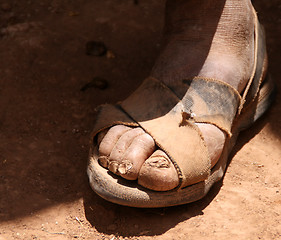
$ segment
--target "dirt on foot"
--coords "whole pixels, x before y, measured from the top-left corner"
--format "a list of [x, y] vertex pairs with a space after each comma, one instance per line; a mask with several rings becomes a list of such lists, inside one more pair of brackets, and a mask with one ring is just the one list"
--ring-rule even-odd
[[[198, 202], [176, 207], [156, 209], [137, 209], [120, 206], [107, 202], [99, 197], [90, 189], [86, 173], [86, 169], [89, 145], [89, 135], [96, 117], [95, 108], [102, 103], [112, 103], [126, 98], [142, 81], [148, 75], [159, 51], [164, 15], [164, 0], [115, 1], [111, 0], [62, 0], [20, 1], [0, 0], [0, 240], [21, 239], [137, 239], [141, 240], [172, 239], [281, 239], [281, 191], [280, 184], [281, 162], [281, 123], [279, 119], [281, 111], [280, 94], [272, 107], [251, 129], [242, 133], [232, 155], [232, 160], [222, 181], [215, 185], [207, 196]], [[281, 87], [280, 74], [281, 4], [279, 0], [260, 0], [255, 3], [260, 19], [266, 28], [271, 77], [275, 79], [277, 87]], [[91, 41], [100, 43], [92, 47]]]

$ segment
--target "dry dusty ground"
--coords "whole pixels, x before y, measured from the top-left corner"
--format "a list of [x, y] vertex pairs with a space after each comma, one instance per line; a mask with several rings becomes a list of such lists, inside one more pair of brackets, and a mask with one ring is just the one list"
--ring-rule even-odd
[[[124, 99], [148, 74], [159, 51], [163, 19], [164, 0], [119, 0], [28, 0], [24, 1], [0, 0], [0, 182], [0, 240], [21, 239], [156, 239], [217, 239], [221, 238], [234, 239], [281, 239], [281, 191], [280, 186], [281, 160], [281, 122], [279, 118], [281, 112], [280, 95], [278, 95], [274, 105], [256, 125], [242, 134], [233, 153], [233, 158], [223, 181], [216, 185], [203, 200], [183, 206], [161, 209], [134, 209], [120, 206], [106, 202], [90, 190], [85, 170], [87, 162], [89, 135], [95, 119], [95, 107], [104, 102], [114, 102]], [[271, 74], [280, 89], [281, 5], [279, 0], [256, 0], [255, 5], [267, 31], [267, 35]], [[85, 43], [91, 40], [103, 41], [114, 54], [115, 58], [111, 56], [96, 57], [85, 55]], [[104, 78], [110, 83], [106, 89], [90, 88], [84, 91], [79, 90], [96, 76]]]

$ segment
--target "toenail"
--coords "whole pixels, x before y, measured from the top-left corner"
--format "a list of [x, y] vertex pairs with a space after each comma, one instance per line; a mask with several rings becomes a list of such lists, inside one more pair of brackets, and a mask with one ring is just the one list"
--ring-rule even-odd
[[168, 168], [170, 167], [170, 163], [167, 159], [162, 156], [155, 156], [152, 158], [156, 158], [154, 159], [150, 159], [150, 161], [149, 161], [144, 162], [150, 166], [150, 167], [163, 168]]
[[114, 161], [113, 161], [109, 163], [108, 168], [110, 171], [116, 174], [118, 173], [118, 163]]
[[118, 168], [119, 173], [123, 175], [128, 173], [129, 171], [133, 166], [131, 162], [124, 162], [120, 164]]
[[100, 164], [101, 165], [106, 168], [108, 167], [108, 157], [106, 156], [100, 156], [98, 159], [98, 160]]

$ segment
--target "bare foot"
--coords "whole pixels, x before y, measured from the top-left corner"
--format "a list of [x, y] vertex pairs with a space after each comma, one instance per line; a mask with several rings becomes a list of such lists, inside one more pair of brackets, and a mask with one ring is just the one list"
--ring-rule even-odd
[[[199, 76], [219, 79], [231, 85], [241, 93], [250, 77], [252, 68], [254, 48], [254, 25], [252, 7], [250, 0], [194, 0], [176, 1], [168, 0], [166, 8], [166, 31], [165, 36], [166, 44], [153, 69], [151, 75], [160, 80], [180, 94], [178, 84], [183, 79]], [[156, 147], [154, 140], [140, 128], [130, 128], [125, 126], [117, 125], [99, 134], [99, 160], [101, 165], [107, 168], [112, 172], [129, 180], [138, 180], [139, 184], [149, 189], [160, 191], [170, 190], [178, 186], [179, 180], [177, 172], [167, 155]], [[207, 146], [212, 166], [216, 164], [222, 152], [226, 136], [224, 132], [215, 126], [210, 124], [197, 123]]]

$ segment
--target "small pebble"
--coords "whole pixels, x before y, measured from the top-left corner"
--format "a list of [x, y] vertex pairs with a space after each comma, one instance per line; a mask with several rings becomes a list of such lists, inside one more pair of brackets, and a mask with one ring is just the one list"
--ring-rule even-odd
[[87, 90], [89, 88], [95, 88], [103, 90], [107, 88], [108, 87], [108, 83], [107, 80], [104, 79], [99, 77], [94, 77], [92, 81], [84, 85], [80, 90], [83, 91]]
[[104, 43], [102, 42], [94, 41], [90, 41], [86, 43], [86, 53], [87, 55], [96, 56], [103, 56], [107, 53], [107, 49]]
[[106, 56], [108, 59], [112, 59], [116, 57], [115, 56], [113, 52], [109, 50], [106, 52]]

